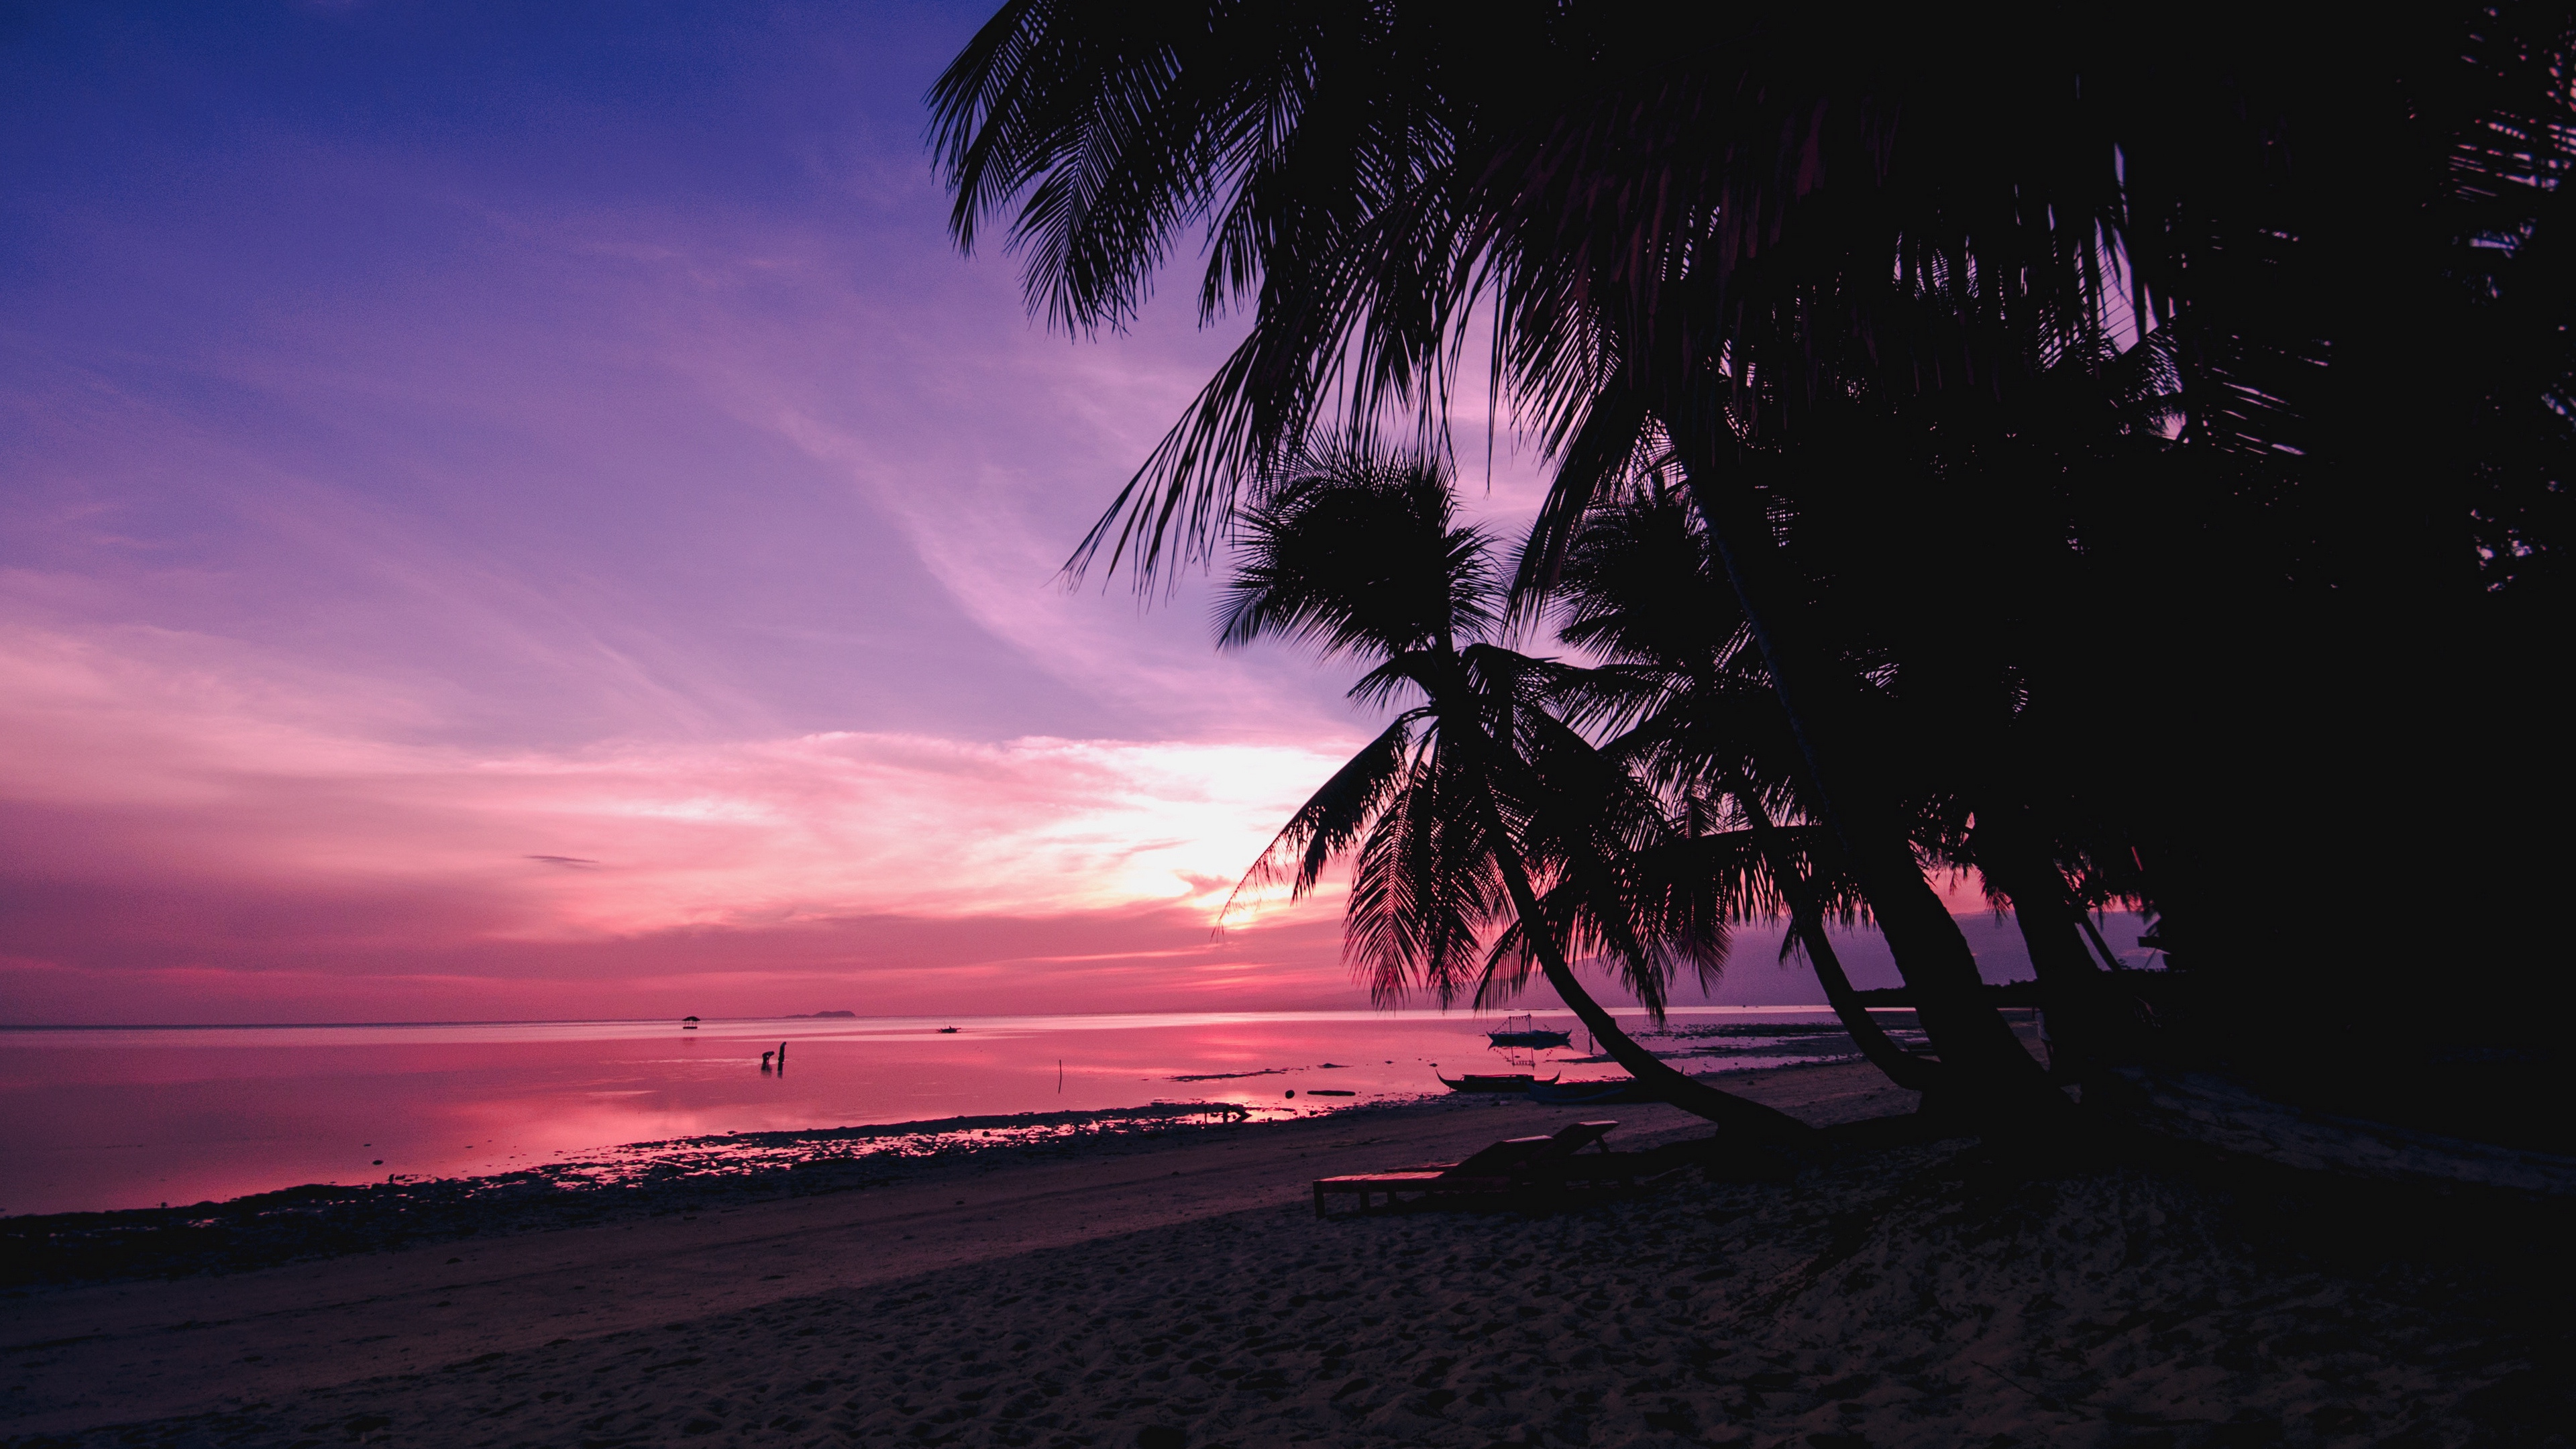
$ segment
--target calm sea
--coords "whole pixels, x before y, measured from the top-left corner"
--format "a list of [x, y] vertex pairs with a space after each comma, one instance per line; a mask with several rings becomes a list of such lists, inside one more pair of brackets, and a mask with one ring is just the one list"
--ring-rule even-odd
[[[0, 1028], [0, 1215], [176, 1205], [301, 1185], [484, 1175], [579, 1159], [623, 1143], [1173, 1102], [1235, 1103], [1267, 1116], [1443, 1092], [1433, 1072], [1508, 1070], [1482, 1037], [1500, 1018], [1421, 1011], [987, 1017], [940, 1020], [817, 1018], [706, 1021], [695, 1031], [658, 1021], [173, 1028]], [[1648, 1044], [1693, 1072], [1739, 1070], [1850, 1055], [1828, 1012], [1794, 1008], [1680, 1009]], [[1573, 1029], [1573, 1048], [1538, 1054], [1538, 1075], [1619, 1076], [1616, 1067], [1586, 1061], [1586, 1037], [1566, 1013], [1539, 1014], [1539, 1025]], [[761, 1053], [787, 1046], [786, 1070], [762, 1070]]]

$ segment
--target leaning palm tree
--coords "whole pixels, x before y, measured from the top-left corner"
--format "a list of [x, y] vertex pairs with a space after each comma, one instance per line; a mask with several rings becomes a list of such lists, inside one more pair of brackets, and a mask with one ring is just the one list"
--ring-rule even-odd
[[[1793, 1118], [1690, 1078], [1635, 1042], [1578, 981], [1571, 960], [1579, 951], [1610, 962], [1623, 984], [1659, 1015], [1671, 974], [1684, 959], [1712, 965], [1724, 938], [1677, 918], [1673, 898], [1634, 868], [1661, 816], [1621, 771], [1586, 756], [1578, 738], [1537, 706], [1553, 667], [1500, 646], [1502, 583], [1481, 530], [1458, 524], [1445, 472], [1433, 461], [1344, 452], [1309, 458], [1270, 482], [1233, 530], [1241, 557], [1218, 616], [1220, 645], [1237, 648], [1266, 637], [1302, 641], [1369, 664], [1350, 694], [1363, 702], [1401, 704], [1396, 718], [1299, 809], [1244, 880], [1245, 887], [1285, 882], [1296, 896], [1310, 892], [1336, 858], [1353, 858], [1345, 949], [1381, 1003], [1425, 989], [1443, 1004], [1485, 988], [1508, 957], [1528, 959], [1620, 1065], [1674, 1106], [1767, 1140], [1792, 1140], [1808, 1130]], [[1487, 939], [1515, 927], [1508, 947], [1488, 953]]]
[[[2028, 19], [1923, 11], [1857, 30], [1827, 10], [1730, 8], [1678, 50], [1660, 11], [1586, 1], [1490, 7], [1468, 26], [1441, 6], [1007, 0], [933, 91], [960, 242], [1014, 219], [1032, 302], [1072, 330], [1123, 325], [1205, 222], [1204, 312], [1251, 311], [1252, 331], [1091, 540], [1151, 567], [1211, 546], [1237, 489], [1314, 435], [1355, 417], [1440, 427], [1472, 335], [1492, 338], [1493, 391], [1559, 460], [1552, 514], [1576, 519], [1641, 436], [1668, 439], [1799, 743], [1805, 812], [1835, 836], [1945, 1061], [2008, 1110], [2055, 1100], [1978, 986], [1974, 956], [1913, 851], [1903, 791], [1877, 768], [1898, 740], [1872, 728], [1849, 631], [1902, 640], [1920, 677], [1951, 674], [1941, 738], [2009, 728], [2028, 779], [2003, 778], [1990, 839], [2069, 964], [2070, 893], [2039, 866], [2078, 817], [2087, 861], [2123, 875], [2175, 959], [2247, 993], [2224, 1030], [2248, 1067], [2276, 1073], [2315, 1043], [2366, 1100], [2397, 1078], [2341, 1044], [2418, 1035], [2392, 1012], [2461, 917], [2508, 933], [2507, 958], [2548, 959], [2547, 864], [2517, 826], [2565, 798], [2536, 659], [2557, 642], [2576, 472], [2576, 293], [2565, 257], [2576, 152], [2576, 27], [2563, 4], [2427, 3], [2364, 27], [2188, 6], [2142, 39], [2120, 11]], [[2159, 462], [2015, 456], [2060, 410], [2048, 375], [2127, 317], [2174, 343], [2179, 433]], [[2382, 802], [2350, 785], [2398, 757], [2441, 761], [2439, 838], [2455, 843], [2412, 901], [2389, 901], [2352, 852], [2380, 835]], [[2337, 913], [2389, 923], [2358, 951], [2318, 951], [2305, 922]], [[1944, 440], [1934, 468], [1845, 443], [1863, 429]], [[2386, 657], [2426, 660], [2443, 682], [2395, 704], [2378, 687]], [[2321, 1031], [2321, 1010], [2366, 1013]]]
[[[2576, 290], [2566, 284], [2576, 148], [2576, 27], [2565, 5], [2418, 4], [2371, 26], [2316, 26], [2307, 15], [2185, 8], [2143, 31], [2114, 9], [2052, 19], [1921, 11], [1857, 29], [1827, 9], [1730, 8], [1678, 53], [1662, 12], [1593, 0], [1491, 7], [1468, 27], [1441, 5], [1007, 0], [932, 93], [962, 243], [1014, 212], [1032, 302], [1074, 330], [1123, 325], [1206, 221], [1205, 312], [1252, 311], [1252, 332], [1091, 539], [1148, 567], [1210, 547], [1239, 484], [1350, 417], [1439, 427], [1472, 338], [1492, 337], [1492, 391], [1558, 460], [1552, 516], [1576, 518], [1643, 435], [1668, 438], [1799, 744], [1805, 813], [1833, 833], [1943, 1058], [2004, 1116], [2058, 1101], [1977, 985], [1976, 960], [1912, 849], [1904, 788], [1879, 767], [1920, 740], [1874, 728], [1851, 629], [1902, 643], [1942, 740], [1987, 735], [1986, 861], [2070, 965], [2073, 897], [2047, 857], [2077, 829], [2081, 872], [2154, 912], [2165, 953], [2245, 1006], [2201, 1018], [2210, 1050], [2296, 1094], [2325, 1082], [2359, 1114], [2406, 1108], [2379, 1044], [2428, 1037], [2402, 1006], [2463, 917], [2486, 923], [2497, 959], [2550, 960], [2550, 863], [2523, 827], [2567, 799], [2545, 686], [2576, 529]], [[2179, 385], [2174, 446], [2153, 462], [2016, 453], [2063, 415], [2053, 363], [2106, 338], [2119, 316], [2170, 340]], [[2351, 788], [2395, 758], [2427, 762], [2439, 858], [2418, 861], [2423, 890], [2391, 897], [2353, 851], [2383, 836], [2383, 798]], [[2521, 1044], [2549, 1049], [2555, 976], [2514, 968]], [[1938, 464], [1846, 443], [1869, 429], [1940, 441]], [[2391, 656], [2420, 661], [2438, 683], [2394, 700], [2379, 685]], [[2353, 949], [2317, 949], [2315, 918], [2376, 920]]]
[[[1769, 248], [1767, 193], [1740, 215], [1720, 157], [1800, 148], [1823, 106], [1736, 115], [1729, 95], [1810, 93], [1813, 75], [1785, 89], [1732, 79], [1756, 59], [1803, 67], [1815, 52], [1748, 20], [1711, 69], [1672, 69], [1667, 28], [1612, 7], [1508, 6], [1475, 27], [1411, 7], [1089, 6], [1014, 0], [981, 31], [932, 94], [962, 244], [1017, 197], [1031, 303], [1071, 330], [1121, 325], [1142, 301], [1180, 233], [1204, 217], [1212, 229], [1203, 310], [1252, 304], [1253, 331], [1101, 523], [1080, 556], [1133, 557], [1141, 575], [1209, 543], [1237, 487], [1320, 433], [1336, 410], [1357, 424], [1404, 417], [1426, 437], [1440, 437], [1469, 316], [1491, 301], [1497, 386], [1563, 458], [1557, 492], [1581, 505], [1595, 481], [1578, 460], [1613, 458], [1648, 425], [1706, 444], [1685, 449], [1694, 494], [1724, 494], [1711, 518], [1730, 518], [1751, 498], [1708, 394], [1715, 360], [1748, 356], [1706, 310], [1742, 307], [1739, 251]], [[1756, 627], [1782, 707], [1809, 720], [1798, 732], [1817, 813], [1840, 839], [1946, 1063], [2008, 1112], [2050, 1101], [2028, 1056], [1983, 998], [1967, 943], [1918, 868], [1896, 813], [1863, 787], [1848, 729], [1827, 728], [1830, 668], [1786, 665], [1795, 631]], [[1780, 615], [1789, 592], [1764, 581], [1766, 530], [1717, 526], [1747, 619]], [[1934, 249], [1958, 232], [2020, 239], [2027, 227], [1981, 230], [1985, 218], [1942, 218]], [[1621, 237], [1640, 201], [1680, 229]], [[1680, 210], [1656, 212], [1657, 174], [1677, 180]], [[1813, 295], [1803, 275], [1773, 285], [1774, 294]], [[1994, 271], [2055, 287], [2061, 272]], [[1916, 245], [1903, 286], [1920, 280]]]
[[1866, 1059], [1908, 1090], [1937, 1091], [1945, 1085], [1940, 1064], [1908, 1052], [1888, 1035], [1857, 997], [1826, 930], [1829, 916], [1851, 921], [1866, 911], [1820, 830], [1773, 819], [1779, 802], [1794, 799], [1795, 772], [1775, 763], [1793, 753], [1773, 697], [1722, 582], [1714, 578], [1707, 541], [1684, 499], [1648, 476], [1634, 495], [1595, 509], [1583, 519], [1566, 552], [1553, 595], [1563, 640], [1603, 659], [1603, 666], [1567, 675], [1560, 692], [1577, 720], [1625, 727], [1604, 749], [1676, 797], [1690, 871], [1739, 915], [1786, 913], [1791, 927], [1783, 948], [1803, 950], [1826, 998]]

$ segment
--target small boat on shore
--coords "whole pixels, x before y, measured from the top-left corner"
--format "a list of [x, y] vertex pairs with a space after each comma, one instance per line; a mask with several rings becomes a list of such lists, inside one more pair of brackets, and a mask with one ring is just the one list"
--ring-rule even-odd
[[1549, 1083], [1533, 1083], [1527, 1091], [1531, 1101], [1543, 1105], [1568, 1106], [1589, 1106], [1660, 1101], [1645, 1085], [1632, 1078], [1568, 1082], [1560, 1079]]
[[1506, 1017], [1503, 1030], [1486, 1033], [1492, 1047], [1541, 1049], [1570, 1046], [1570, 1032], [1536, 1028], [1533, 1016], [1526, 1014], [1514, 1017]]
[[[1535, 1080], [1531, 1074], [1490, 1075], [1469, 1073], [1456, 1080], [1442, 1076], [1438, 1077], [1451, 1091], [1475, 1093], [1524, 1093], [1530, 1091]], [[1546, 1083], [1551, 1084], [1557, 1079], [1549, 1078]]]

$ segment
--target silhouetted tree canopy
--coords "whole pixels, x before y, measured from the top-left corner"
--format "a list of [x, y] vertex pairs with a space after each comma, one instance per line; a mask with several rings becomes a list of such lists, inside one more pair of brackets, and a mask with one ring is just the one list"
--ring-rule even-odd
[[[1819, 829], [1894, 948], [1944, 1057], [2002, 1099], [2026, 1091], [2009, 1047], [1968, 1002], [1975, 967], [1921, 875], [1925, 861], [1974, 866], [2019, 923], [2052, 1000], [2100, 1025], [2103, 1059], [2155, 1049], [2111, 1031], [2085, 909], [2135, 905], [2191, 989], [2187, 1047], [2286, 1092], [2406, 1120], [2441, 1121], [2557, 1049], [2557, 851], [2542, 844], [2569, 801], [2550, 699], [2565, 608], [2576, 306], [2566, 173], [2576, 152], [2576, 10], [2565, 4], [2418, 5], [2368, 16], [2202, 5], [2156, 13], [1726, 7], [1690, 16], [1594, 1], [1478, 7], [1231, 0], [1112, 5], [1032, 0], [1003, 7], [932, 92], [961, 246], [1000, 226], [1022, 257], [1031, 307], [1074, 333], [1124, 325], [1198, 248], [1202, 313], [1248, 312], [1250, 335], [1116, 499], [1075, 561], [1131, 568], [1141, 582], [1217, 548], [1244, 488], [1326, 437], [1438, 452], [1460, 387], [1495, 401], [1549, 452], [1555, 486], [1516, 567], [1513, 609], [1534, 620], [1562, 590], [1590, 523], [1655, 477], [1689, 502], [1727, 598], [1675, 584], [1676, 634], [1715, 638], [1779, 713], [1766, 782], [1789, 827]], [[2502, 997], [2527, 1005], [2506, 1027], [2457, 1019]]]

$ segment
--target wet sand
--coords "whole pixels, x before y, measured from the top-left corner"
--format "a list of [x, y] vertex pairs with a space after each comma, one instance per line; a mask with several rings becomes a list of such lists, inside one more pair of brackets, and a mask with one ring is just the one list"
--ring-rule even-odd
[[2563, 1270], [2506, 1272], [2493, 1253], [2415, 1253], [2456, 1234], [2458, 1209], [2194, 1163], [2001, 1164], [1971, 1140], [1915, 1141], [1868, 1124], [1912, 1105], [1866, 1066], [1805, 1067], [1729, 1080], [1817, 1124], [1860, 1123], [1782, 1182], [1688, 1170], [1643, 1197], [1548, 1213], [1430, 1213], [1317, 1222], [1306, 1197], [1313, 1176], [1430, 1161], [1586, 1116], [1619, 1116], [1621, 1146], [1704, 1135], [1706, 1126], [1664, 1108], [1563, 1111], [1465, 1101], [1176, 1135], [1094, 1160], [1012, 1165], [964, 1160], [885, 1188], [182, 1280], [34, 1289], [0, 1300], [1, 1431], [26, 1444], [609, 1444], [681, 1442], [1250, 1445], [1271, 1443], [2226, 1444], [2542, 1442], [2571, 1416], [2569, 1337], [2526, 1312], [2564, 1291]]

